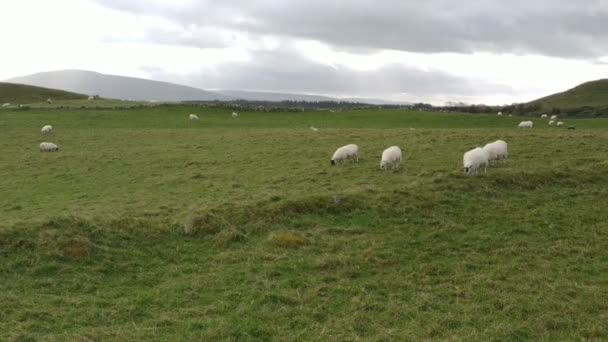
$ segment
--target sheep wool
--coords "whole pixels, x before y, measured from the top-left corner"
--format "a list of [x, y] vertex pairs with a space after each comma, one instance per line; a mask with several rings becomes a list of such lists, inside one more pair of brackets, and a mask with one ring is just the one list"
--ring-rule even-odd
[[508, 158], [508, 146], [506, 142], [502, 140], [497, 140], [497, 141], [487, 144], [482, 148], [488, 152], [489, 160], [490, 162], [503, 160]]
[[41, 152], [47, 152], [58, 151], [59, 149], [59, 148], [56, 144], [48, 142], [42, 142], [41, 144], [40, 142], [39, 148]]
[[478, 147], [466, 152], [463, 157], [463, 169], [465, 174], [469, 175], [473, 175], [477, 173], [482, 167], [486, 170], [489, 162], [489, 155], [487, 151], [482, 148]]
[[46, 125], [42, 127], [41, 132], [43, 134], [51, 134], [53, 129], [54, 128], [50, 125]]
[[533, 126], [533, 122], [531, 121], [522, 121], [518, 126], [518, 128], [532, 128]]
[[392, 166], [393, 168], [397, 168], [402, 159], [402, 150], [397, 146], [393, 146], [388, 148], [383, 151], [380, 164], [380, 168], [383, 170], [387, 169]]
[[189, 119], [194, 121], [199, 120], [199, 117], [197, 115], [193, 114], [189, 114]]
[[352, 160], [358, 162], [359, 147], [354, 144], [350, 144], [341, 147], [336, 150], [331, 159], [331, 164], [336, 165], [340, 162], [347, 160]]

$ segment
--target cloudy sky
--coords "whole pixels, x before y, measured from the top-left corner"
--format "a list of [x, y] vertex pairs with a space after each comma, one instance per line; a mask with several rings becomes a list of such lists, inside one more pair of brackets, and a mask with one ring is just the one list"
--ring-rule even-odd
[[528, 101], [591, 80], [608, 77], [608, 0], [565, 1], [561, 0], [425, 0], [98, 0], [3, 0], [2, 5], [0, 79], [59, 69], [80, 69], [174, 82], [207, 89], [233, 89], [384, 98], [393, 100], [441, 103], [452, 101], [498, 104]]

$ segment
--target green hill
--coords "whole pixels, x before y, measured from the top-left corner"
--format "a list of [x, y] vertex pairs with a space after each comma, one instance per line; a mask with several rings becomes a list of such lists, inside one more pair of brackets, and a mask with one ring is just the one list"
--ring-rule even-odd
[[565, 109], [587, 107], [608, 107], [608, 78], [594, 81], [587, 82], [564, 92], [555, 94], [530, 102], [529, 105], [533, 105], [540, 104], [540, 108], [546, 110], [550, 110], [554, 108]]
[[0, 103], [7, 103], [25, 104], [41, 102], [51, 99], [54, 101], [59, 100], [69, 100], [86, 99], [88, 95], [79, 94], [65, 91], [34, 86], [12, 83], [0, 82]]

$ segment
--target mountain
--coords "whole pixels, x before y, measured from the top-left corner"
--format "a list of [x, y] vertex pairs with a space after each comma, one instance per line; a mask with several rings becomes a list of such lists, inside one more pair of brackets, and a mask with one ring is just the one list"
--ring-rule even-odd
[[63, 70], [57, 71], [45, 72], [9, 79], [8, 82], [60, 89], [67, 91], [100, 96], [104, 98], [145, 101], [149, 100], [162, 101], [183, 101], [190, 100], [194, 101], [229, 100], [234, 99], [224, 95], [206, 91], [196, 88], [170, 83], [130, 77], [103, 74], [95, 72], [78, 70]]
[[532, 101], [527, 104], [531, 105], [540, 104], [541, 108], [547, 110], [554, 108], [564, 109], [571, 108], [577, 108], [586, 106], [593, 107], [604, 107], [608, 106], [608, 79], [602, 79], [582, 84], [564, 92], [555, 94]]
[[30, 103], [43, 102], [48, 99], [57, 100], [69, 100], [86, 99], [88, 95], [79, 94], [60, 90], [28, 85], [0, 82], [0, 103], [10, 103], [25, 104]]

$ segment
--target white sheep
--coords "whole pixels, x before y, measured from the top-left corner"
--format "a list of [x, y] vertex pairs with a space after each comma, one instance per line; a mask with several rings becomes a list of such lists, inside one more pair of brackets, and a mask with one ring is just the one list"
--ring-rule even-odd
[[541, 118], [546, 118], [549, 116], [547, 114], [543, 114], [542, 113]]
[[54, 128], [50, 125], [46, 125], [42, 127], [41, 132], [43, 134], [51, 134], [53, 129]]
[[565, 124], [561, 121], [560, 121], [558, 122], [557, 122], [556, 126], [560, 127], [564, 125]]
[[313, 126], [310, 126], [310, 130], [314, 132], [318, 132], [319, 130], [319, 129]]
[[50, 98], [46, 100], [49, 105], [50, 103], [51, 105], [52, 101]]
[[555, 120], [559, 117], [556, 115], [552, 115], [550, 119], [553, 120]]
[[518, 126], [518, 128], [533, 128], [533, 122], [531, 121], [522, 121]]
[[339, 162], [350, 159], [356, 162], [358, 162], [359, 147], [354, 144], [350, 144], [339, 148], [336, 150], [331, 159], [331, 165], [337, 165]]
[[549, 125], [554, 125], [555, 123], [555, 121], [554, 120], [550, 120], [549, 123]]
[[56, 144], [48, 142], [42, 142], [41, 144], [40, 142], [39, 148], [41, 152], [47, 152], [58, 151], [59, 149], [59, 148]]
[[239, 116], [240, 115], [236, 112], [233, 112], [232, 114], [232, 118], [238, 118]]
[[380, 168], [383, 170], [387, 169], [391, 166], [394, 168], [398, 168], [400, 163], [402, 159], [402, 153], [401, 149], [397, 146], [393, 146], [388, 148], [383, 151], [380, 164]]
[[503, 115], [502, 112], [499, 111], [497, 114], [498, 116], [502, 116]]
[[9, 107], [12, 105], [9, 103], [5, 103], [1, 105], [3, 106], [1, 107], [6, 107], [4, 108]]
[[482, 148], [488, 152], [490, 162], [503, 160], [508, 158], [508, 147], [507, 143], [502, 140], [497, 140], [497, 141], [487, 144]]
[[193, 121], [199, 120], [199, 117], [197, 115], [193, 114], [189, 114], [189, 119]]
[[470, 175], [476, 174], [483, 166], [485, 172], [487, 172], [487, 167], [489, 163], [489, 155], [487, 151], [482, 148], [478, 147], [465, 153], [463, 157], [463, 169], [465, 174]]
[[95, 99], [95, 97], [91, 95], [92, 96], [88, 96], [88, 101], [91, 101]]

